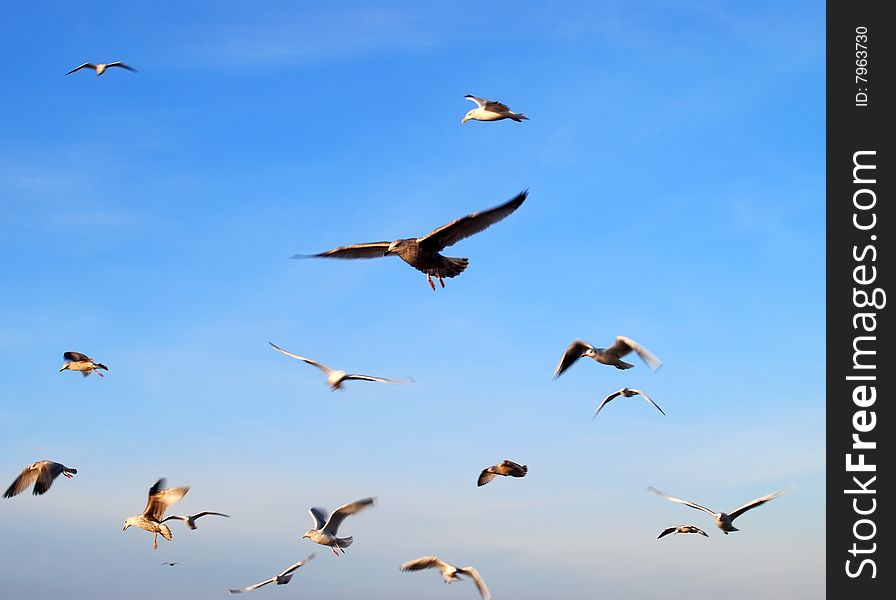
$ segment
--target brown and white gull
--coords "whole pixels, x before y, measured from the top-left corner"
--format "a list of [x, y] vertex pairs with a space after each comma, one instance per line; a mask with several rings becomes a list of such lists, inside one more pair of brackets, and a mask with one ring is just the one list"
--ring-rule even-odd
[[337, 549], [344, 554], [344, 549], [353, 544], [352, 536], [341, 538], [337, 537], [337, 531], [341, 523], [348, 517], [376, 503], [376, 497], [369, 497], [340, 506], [326, 518], [326, 510], [318, 507], [312, 507], [309, 511], [314, 522], [314, 529], [305, 532], [302, 537], [310, 539], [314, 542], [325, 546], [329, 546], [335, 555], [339, 556]]
[[95, 361], [88, 356], [78, 352], [69, 351], [64, 353], [64, 365], [60, 368], [59, 372], [66, 370], [81, 372], [84, 378], [89, 376], [91, 372], [95, 372], [98, 376], [103, 377], [103, 373], [99, 370], [104, 370], [108, 371], [108, 368], [104, 365]]
[[323, 364], [308, 358], [297, 355], [287, 351], [270, 342], [268, 343], [277, 351], [287, 356], [300, 360], [316, 367], [326, 374], [327, 378], [327, 383], [331, 388], [331, 392], [342, 388], [342, 384], [346, 381], [353, 380], [370, 381], [391, 384], [398, 384], [413, 383], [413, 378], [395, 379], [389, 379], [367, 375], [355, 374], [351, 374], [341, 370], [335, 370], [330, 368]]
[[201, 517], [209, 515], [215, 515], [229, 518], [229, 515], [223, 513], [208, 511], [204, 511], [191, 515], [171, 515], [162, 520], [161, 523], [171, 520], [179, 520], [184, 521], [191, 530], [196, 530], [197, 528], [195, 520]]
[[436, 568], [441, 572], [444, 582], [448, 584], [458, 581], [462, 581], [460, 575], [469, 576], [474, 582], [483, 600], [490, 600], [491, 595], [484, 581], [476, 569], [472, 566], [462, 567], [456, 567], [445, 562], [434, 556], [425, 556], [403, 563], [400, 568], [403, 571], [417, 571], [430, 568]]
[[124, 521], [123, 532], [131, 526], [136, 526], [153, 533], [153, 549], [158, 547], [157, 538], [159, 533], [170, 542], [173, 538], [170, 528], [162, 523], [162, 519], [167, 509], [181, 499], [190, 490], [189, 486], [166, 489], [167, 483], [166, 478], [160, 478], [149, 490], [147, 503], [145, 509], [141, 514], [129, 517]]
[[615, 343], [610, 348], [597, 348], [582, 340], [578, 339], [574, 340], [568, 347], [561, 358], [555, 370], [554, 378], [558, 377], [580, 358], [589, 357], [602, 364], [614, 366], [618, 369], [628, 369], [635, 366], [620, 359], [633, 351], [655, 372], [662, 364], [654, 354], [633, 340], [624, 336], [617, 336]]
[[304, 559], [290, 566], [277, 575], [261, 582], [239, 589], [228, 589], [231, 594], [245, 593], [272, 583], [279, 585], [284, 585], [289, 583], [293, 576], [295, 570], [302, 566], [315, 557], [314, 552]]
[[640, 390], [626, 387], [624, 387], [608, 395], [601, 403], [598, 407], [593, 416], [592, 421], [604, 406], [612, 400], [620, 395], [627, 398], [631, 397], [635, 395], [639, 395], [643, 397], [645, 401], [657, 408], [661, 413], [665, 415], [665, 413], [647, 394]]
[[485, 468], [481, 473], [477, 482], [477, 486], [482, 486], [493, 480], [497, 475], [517, 477], [525, 477], [528, 471], [527, 467], [506, 459], [501, 463]]
[[494, 121], [506, 119], [510, 119], [516, 122], [520, 122], [523, 120], [528, 120], [528, 117], [522, 113], [516, 113], [512, 111], [503, 103], [473, 96], [468, 94], [464, 98], [475, 103], [477, 107], [468, 111], [462, 120], [462, 124], [469, 120], [488, 121]]
[[747, 511], [759, 506], [783, 494], [783, 489], [753, 500], [729, 513], [717, 512], [698, 504], [669, 495], [653, 487], [648, 487], [649, 491], [673, 502], [682, 504], [705, 512], [713, 516], [716, 524], [726, 535], [730, 532], [739, 530], [732, 525], [732, 521]]
[[679, 525], [664, 529], [656, 538], [659, 539], [670, 534], [686, 534], [690, 533], [697, 534], [708, 537], [705, 531], [693, 525]]
[[59, 463], [47, 460], [43, 460], [34, 463], [26, 467], [5, 491], [4, 498], [10, 498], [20, 493], [33, 484], [32, 495], [41, 495], [47, 492], [56, 478], [61, 474], [67, 478], [71, 478], [78, 471]]
[[115, 67], [123, 68], [137, 73], [137, 70], [130, 66], [119, 61], [109, 63], [98, 63], [96, 64], [87, 62], [69, 71], [66, 75], [68, 75], [83, 69], [93, 69], [98, 77], [104, 73], [107, 69]]
[[436, 229], [423, 237], [357, 244], [339, 247], [313, 255], [295, 255], [291, 258], [372, 259], [396, 254], [409, 265], [426, 274], [427, 282], [434, 291], [436, 287], [431, 277], [436, 277], [444, 289], [445, 285], [443, 278], [451, 278], [457, 276], [467, 268], [469, 262], [468, 258], [456, 258], [443, 256], [440, 252], [445, 248], [482, 231], [513, 213], [526, 199], [528, 191], [523, 191], [512, 199], [496, 207], [470, 214]]

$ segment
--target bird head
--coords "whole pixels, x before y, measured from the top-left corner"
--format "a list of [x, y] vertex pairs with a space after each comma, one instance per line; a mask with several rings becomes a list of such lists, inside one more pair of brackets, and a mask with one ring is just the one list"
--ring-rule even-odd
[[469, 110], [464, 117], [461, 122], [462, 124], [468, 121], [469, 120], [473, 119], [472, 112], [473, 114], [473, 110]]
[[386, 251], [384, 255], [388, 255], [394, 253], [404, 244], [405, 240], [398, 240], [391, 242]]
[[69, 369], [69, 364], [70, 363], [66, 362], [59, 371], [60, 372]]
[[127, 530], [131, 525], [135, 526], [137, 525], [136, 521], [134, 517], [129, 517], [125, 520], [124, 525], [122, 531], [123, 531]]
[[309, 530], [304, 533], [302, 537], [303, 539], [308, 538], [310, 538], [312, 533], [313, 533], [313, 530]]

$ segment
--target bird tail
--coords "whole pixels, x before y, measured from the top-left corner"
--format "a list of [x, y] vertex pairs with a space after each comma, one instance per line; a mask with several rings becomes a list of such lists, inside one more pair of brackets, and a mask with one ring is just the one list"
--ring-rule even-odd
[[457, 258], [445, 257], [441, 264], [437, 268], [437, 273], [444, 277], [448, 277], [448, 278], [457, 276], [467, 268], [469, 261], [467, 258]]
[[289, 583], [292, 578], [294, 574], [289, 574], [284, 576], [280, 576], [277, 581], [278, 586], [279, 585], [284, 585]]
[[634, 365], [630, 363], [625, 362], [621, 360], [617, 360], [619, 361], [613, 365], [618, 369], [622, 369], [623, 370], [632, 368]]
[[342, 538], [337, 538], [336, 543], [339, 548], [346, 548], [350, 546], [353, 542], [353, 536]]
[[81, 371], [82, 375], [82, 377], [88, 377], [90, 373], [90, 371]]
[[529, 120], [529, 119], [525, 114], [521, 113], [516, 113], [510, 117], [516, 122], [520, 122], [524, 120]]
[[160, 529], [159, 533], [167, 540], [170, 541], [174, 540], [172, 534], [169, 528], [165, 524], [160, 524]]

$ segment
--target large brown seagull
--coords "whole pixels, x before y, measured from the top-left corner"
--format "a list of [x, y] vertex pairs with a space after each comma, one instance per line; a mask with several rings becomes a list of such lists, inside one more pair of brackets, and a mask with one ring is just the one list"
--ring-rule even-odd
[[394, 255], [398, 256], [408, 264], [425, 274], [430, 287], [435, 291], [435, 285], [431, 277], [436, 277], [443, 288], [445, 287], [443, 278], [455, 277], [465, 270], [469, 262], [467, 258], [456, 258], [443, 256], [440, 251], [464, 239], [482, 231], [513, 213], [526, 199], [528, 191], [523, 191], [511, 200], [494, 208], [470, 214], [436, 229], [423, 237], [402, 239], [390, 242], [386, 241], [348, 245], [311, 255], [295, 255], [291, 258], [315, 258], [368, 259]]

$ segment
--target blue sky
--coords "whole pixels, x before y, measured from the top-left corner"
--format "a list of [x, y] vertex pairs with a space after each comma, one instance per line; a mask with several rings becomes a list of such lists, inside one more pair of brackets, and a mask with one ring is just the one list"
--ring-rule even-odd
[[[268, 597], [471, 598], [470, 582], [444, 587], [435, 573], [400, 574], [399, 563], [427, 553], [479, 568], [496, 598], [592, 597], [717, 599], [818, 598], [824, 592], [824, 8], [816, 2], [518, 2], [493, 15], [488, 4], [250, 2], [18, 4], [5, 10], [0, 47], [19, 65], [5, 73], [0, 161], [0, 235], [5, 293], [0, 298], [0, 361], [6, 364], [0, 413], [7, 427], [0, 444], [0, 475], [11, 481], [25, 464], [48, 457], [79, 469], [41, 498], [23, 494], [0, 505], [4, 552], [0, 573], [8, 598], [221, 598], [225, 590], [269, 577], [315, 549], [319, 556], [287, 586], [254, 592]], [[497, 204], [528, 188], [529, 200], [508, 219], [446, 252], [471, 258], [468, 270], [433, 293], [422, 275], [395, 258], [370, 261], [291, 261], [289, 256], [351, 243], [421, 235], [459, 216]], [[148, 487], [160, 476], [193, 488], [173, 512], [218, 510], [232, 519], [207, 518], [192, 532], [175, 522], [174, 539], [153, 552], [149, 533], [120, 525], [143, 508]], [[583, 361], [555, 382], [551, 372], [567, 344], [577, 336], [603, 347], [621, 333], [642, 342], [665, 361], [655, 375], [642, 362], [625, 372]], [[379, 504], [343, 525], [357, 543], [339, 560], [299, 536], [310, 526], [308, 506], [332, 507], [372, 494]], [[782, 487], [788, 494], [738, 520], [741, 532], [724, 537], [706, 515], [647, 494], [648, 484], [722, 511]], [[351, 385], [331, 393], [316, 370], [271, 351], [267, 341], [349, 371], [416, 379], [414, 386]], [[531, 121], [462, 124], [467, 93], [502, 100]], [[64, 350], [82, 351], [110, 366], [105, 380], [57, 372]], [[478, 471], [505, 458], [528, 464], [530, 475], [475, 488]], [[616, 400], [590, 422], [600, 398], [623, 385], [643, 388], [668, 412], [666, 418], [637, 398]], [[122, 60], [140, 70], [62, 75], [83, 62]], [[660, 529], [693, 522], [711, 535], [654, 539]]]

